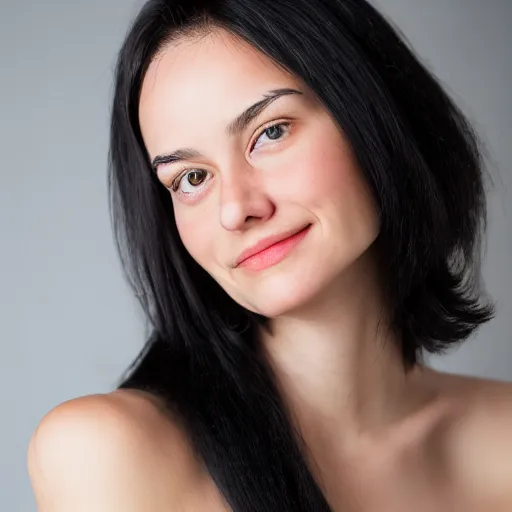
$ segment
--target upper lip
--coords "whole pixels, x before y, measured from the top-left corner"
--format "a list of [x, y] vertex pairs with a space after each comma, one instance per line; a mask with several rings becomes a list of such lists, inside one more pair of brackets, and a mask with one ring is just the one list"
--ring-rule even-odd
[[310, 225], [310, 223], [303, 225], [300, 229], [295, 228], [279, 234], [269, 236], [260, 240], [256, 243], [245, 250], [239, 255], [235, 262], [234, 267], [238, 266], [240, 264], [245, 260], [254, 255], [266, 249], [271, 246], [292, 236], [300, 232], [306, 228]]

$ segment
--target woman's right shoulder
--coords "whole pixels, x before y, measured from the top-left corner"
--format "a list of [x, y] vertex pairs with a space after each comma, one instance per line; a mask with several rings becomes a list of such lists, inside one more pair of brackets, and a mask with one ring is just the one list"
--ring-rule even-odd
[[189, 504], [184, 501], [193, 493], [201, 477], [200, 466], [194, 457], [183, 428], [168, 414], [159, 399], [144, 391], [121, 389], [111, 393], [86, 395], [63, 402], [47, 412], [31, 435], [27, 452], [27, 463], [30, 478], [40, 512], [100, 510], [127, 510], [135, 512], [169, 510], [170, 505], [175, 505], [177, 510], [189, 510]]

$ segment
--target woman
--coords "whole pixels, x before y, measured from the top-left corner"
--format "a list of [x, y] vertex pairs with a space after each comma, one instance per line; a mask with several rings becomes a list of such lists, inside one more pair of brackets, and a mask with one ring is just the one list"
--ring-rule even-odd
[[212, 2], [151, 0], [144, 5], [125, 40], [118, 58], [111, 124], [110, 185], [116, 239], [127, 276], [153, 330], [145, 348], [113, 393], [80, 397], [57, 406], [45, 416], [30, 442], [28, 464], [40, 511], [337, 511], [512, 511], [512, 391], [509, 383], [437, 372], [423, 364], [423, 352], [440, 353], [461, 342], [494, 316], [494, 304], [481, 292], [479, 258], [486, 213], [483, 167], [478, 142], [467, 120], [378, 12], [363, 0], [221, 1]]

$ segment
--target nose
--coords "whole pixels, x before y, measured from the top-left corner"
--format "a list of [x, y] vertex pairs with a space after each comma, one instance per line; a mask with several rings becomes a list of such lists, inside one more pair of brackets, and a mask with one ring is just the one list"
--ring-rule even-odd
[[275, 205], [265, 190], [257, 176], [258, 171], [253, 168], [249, 169], [246, 167], [223, 177], [221, 186], [220, 209], [220, 222], [225, 229], [232, 231], [243, 230], [256, 220], [268, 220], [274, 213], [275, 209]]

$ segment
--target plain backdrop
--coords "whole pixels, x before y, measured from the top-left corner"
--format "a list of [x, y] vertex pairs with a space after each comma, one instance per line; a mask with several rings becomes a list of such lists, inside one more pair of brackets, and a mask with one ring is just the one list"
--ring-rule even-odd
[[[0, 52], [1, 56], [0, 105], [0, 228], [1, 232], [0, 271], [0, 417], [0, 511], [34, 512], [36, 508], [26, 469], [26, 450], [29, 437], [42, 417], [58, 403], [87, 393], [108, 392], [142, 346], [145, 332], [142, 315], [125, 284], [112, 240], [107, 205], [106, 171], [109, 117], [114, 61], [128, 25], [142, 4], [140, 0], [90, 0], [86, 2], [58, 0], [0, 0]], [[497, 317], [459, 348], [442, 357], [429, 358], [430, 365], [442, 370], [512, 381], [512, 257], [511, 188], [512, 78], [511, 47], [512, 0], [378, 0], [375, 4], [399, 26], [424, 62], [441, 80], [472, 121], [488, 145], [494, 186], [489, 195], [489, 229], [483, 271], [486, 287], [498, 303]]]

